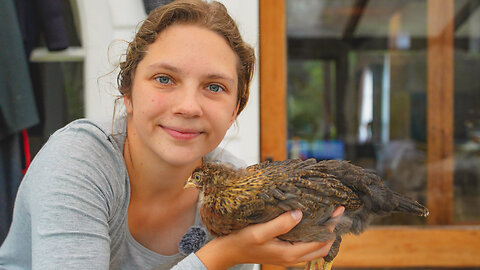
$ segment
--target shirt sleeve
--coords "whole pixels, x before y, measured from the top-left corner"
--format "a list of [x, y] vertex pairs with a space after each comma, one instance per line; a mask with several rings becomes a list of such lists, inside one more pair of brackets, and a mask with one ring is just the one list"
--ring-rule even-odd
[[41, 151], [25, 177], [25, 194], [31, 218], [32, 269], [109, 269], [110, 246], [109, 225], [111, 189], [108, 184], [108, 177], [115, 177], [115, 170], [111, 164], [115, 163], [106, 143], [102, 145], [101, 134], [96, 137], [82, 129], [63, 131], [63, 134], [55, 135]]

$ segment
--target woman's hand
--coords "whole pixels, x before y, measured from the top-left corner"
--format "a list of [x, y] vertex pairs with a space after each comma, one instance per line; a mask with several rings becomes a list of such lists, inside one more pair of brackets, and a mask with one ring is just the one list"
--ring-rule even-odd
[[[266, 223], [251, 225], [227, 236], [217, 238], [209, 242], [196, 253], [199, 258], [209, 270], [218, 269], [226, 269], [234, 265], [244, 263], [274, 264], [277, 265], [290, 266], [299, 263], [323, 257], [328, 254], [333, 241], [325, 242], [298, 242], [292, 243], [278, 239], [277, 236], [287, 233], [301, 221], [302, 213], [298, 210], [285, 213], [274, 219]], [[344, 206], [340, 206], [333, 212], [332, 217], [336, 217], [342, 214], [344, 210]], [[334, 227], [330, 228], [333, 232]]]

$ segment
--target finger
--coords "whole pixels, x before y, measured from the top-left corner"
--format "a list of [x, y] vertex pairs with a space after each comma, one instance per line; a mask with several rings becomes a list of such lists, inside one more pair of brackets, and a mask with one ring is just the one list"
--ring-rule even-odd
[[336, 208], [332, 214], [331, 218], [328, 220], [326, 224], [325, 224], [330, 231], [333, 232], [341, 217], [345, 210], [345, 208], [344, 206], [340, 206]]
[[307, 261], [326, 256], [328, 253], [334, 241], [330, 241], [328, 242], [296, 242], [291, 245], [282, 247], [277, 250], [276, 254], [284, 254], [289, 264], [295, 264]]
[[308, 255], [313, 253], [317, 257], [322, 255], [323, 253], [327, 254], [333, 242], [329, 241], [330, 242], [295, 242], [292, 248], [290, 245], [289, 252], [293, 257], [299, 258], [296, 260], [299, 262], [304, 262], [303, 258]]
[[264, 223], [255, 225], [251, 226], [252, 228], [255, 226], [255, 230], [253, 232], [259, 241], [264, 241], [269, 240], [278, 236], [286, 233], [289, 231], [299, 223], [302, 217], [302, 212], [299, 210], [293, 210], [295, 211], [290, 211], [282, 214], [274, 219]]
[[299, 262], [305, 262], [313, 260], [320, 258], [322, 258], [326, 256], [330, 250], [331, 246], [333, 245], [333, 241], [330, 241], [326, 243], [323, 243], [323, 245], [321, 248], [311, 251], [311, 252], [304, 255], [299, 258]]
[[344, 213], [345, 209], [345, 207], [344, 206], [340, 206], [336, 208], [332, 214], [332, 217], [336, 217], [339, 216]]

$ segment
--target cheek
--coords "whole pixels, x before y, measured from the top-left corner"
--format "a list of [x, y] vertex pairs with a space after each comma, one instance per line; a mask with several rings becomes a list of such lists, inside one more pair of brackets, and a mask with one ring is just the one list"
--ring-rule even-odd
[[159, 108], [163, 107], [165, 103], [164, 100], [165, 99], [159, 98], [150, 98], [150, 102], [149, 106], [153, 108]]
[[221, 113], [217, 113], [215, 117], [214, 116], [215, 121], [214, 122], [218, 130], [221, 130], [225, 132], [230, 128], [233, 123], [235, 119], [235, 115], [234, 113], [235, 108], [232, 106], [226, 106], [222, 108]]
[[166, 110], [166, 106], [168, 105], [168, 101], [166, 98], [162, 97], [155, 97], [149, 96], [151, 97], [146, 97], [145, 99], [141, 100], [135, 104], [137, 108], [136, 108], [139, 113], [145, 115], [154, 115]]

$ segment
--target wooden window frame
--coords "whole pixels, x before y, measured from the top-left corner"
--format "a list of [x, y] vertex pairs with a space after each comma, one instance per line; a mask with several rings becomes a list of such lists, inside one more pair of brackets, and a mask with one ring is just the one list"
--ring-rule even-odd
[[[480, 248], [480, 225], [454, 226], [453, 221], [453, 55], [453, 17], [454, 5], [453, 0], [428, 0], [427, 15], [428, 30], [427, 75], [427, 137], [427, 162], [434, 165], [427, 166], [428, 200], [427, 204], [431, 214], [428, 219], [428, 226], [373, 226], [360, 236], [345, 236], [338, 256], [335, 261], [335, 266], [342, 267], [480, 267], [478, 256]], [[287, 138], [286, 91], [286, 16], [284, 0], [259, 0], [260, 20], [260, 134], [261, 159], [281, 160], [287, 158], [286, 142]], [[262, 265], [262, 269], [283, 269], [285, 268], [269, 265]]]

